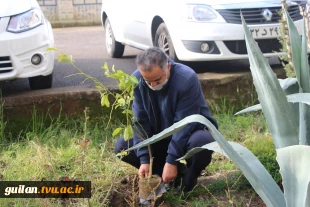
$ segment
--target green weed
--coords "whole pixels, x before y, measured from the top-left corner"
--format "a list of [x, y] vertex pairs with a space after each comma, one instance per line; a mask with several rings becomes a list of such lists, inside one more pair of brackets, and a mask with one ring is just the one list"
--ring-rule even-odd
[[[113, 154], [114, 144], [117, 137], [112, 138], [113, 129], [120, 126], [124, 126], [124, 121], [114, 118], [106, 129], [109, 117], [88, 117], [88, 113], [82, 117], [65, 117], [60, 114], [55, 118], [46, 114], [39, 114], [34, 110], [31, 121], [19, 134], [19, 138], [6, 144], [0, 148], [0, 179], [5, 180], [20, 181], [43, 180], [58, 180], [64, 176], [73, 179], [88, 180], [92, 181], [92, 197], [89, 202], [85, 199], [77, 199], [77, 206], [109, 206], [108, 201], [112, 191], [120, 179], [129, 174], [136, 174], [136, 169], [121, 161]], [[237, 206], [239, 200], [235, 196], [235, 191], [252, 188], [244, 184], [239, 176], [228, 176], [216, 180], [209, 185], [198, 185], [185, 199], [183, 195], [177, 196], [167, 193], [165, 197], [165, 202], [177, 206], [220, 206], [222, 201], [219, 197], [229, 198]], [[234, 109], [226, 109], [214, 115], [220, 124], [220, 130], [225, 136], [244, 144], [249, 147], [256, 146], [255, 142], [268, 134], [262, 115], [258, 112], [251, 115], [232, 116]], [[58, 199], [0, 199], [0, 206], [60, 206]], [[219, 172], [224, 175], [229, 172], [237, 170], [235, 165], [224, 157], [214, 154], [213, 161], [206, 169], [206, 175], [214, 175]], [[268, 147], [255, 147], [258, 154], [263, 150], [264, 155], [268, 156]], [[271, 168], [273, 164], [267, 158], [265, 164]]]

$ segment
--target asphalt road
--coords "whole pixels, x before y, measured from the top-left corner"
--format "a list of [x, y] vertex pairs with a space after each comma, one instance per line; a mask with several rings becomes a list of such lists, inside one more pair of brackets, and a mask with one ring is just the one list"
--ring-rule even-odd
[[[114, 83], [113, 80], [105, 78], [101, 67], [106, 61], [110, 66], [114, 65], [116, 69], [121, 69], [130, 74], [134, 71], [136, 67], [134, 61], [136, 56], [140, 51], [140, 50], [127, 46], [125, 48], [125, 52], [123, 58], [119, 59], [110, 59], [104, 49], [104, 32], [102, 26], [96, 26], [92, 27], [83, 27], [61, 28], [57, 28], [53, 29], [55, 41], [55, 47], [64, 53], [72, 55], [76, 66], [81, 69], [86, 73], [96, 78], [105, 84], [110, 85]], [[77, 73], [77, 71], [73, 66], [68, 63], [58, 63], [56, 55], [53, 77], [53, 88], [58, 88], [85, 85], [94, 85], [92, 81], [88, 80], [84, 81], [85, 77], [81, 75], [73, 75]], [[222, 61], [214, 62], [192, 63], [186, 63], [198, 72], [204, 72], [209, 71], [221, 73], [225, 73], [235, 71], [244, 71], [249, 70], [249, 65], [247, 60], [242, 60], [238, 61]], [[2, 95], [7, 95], [30, 90], [28, 82], [28, 79], [17, 79], [17, 80], [6, 82], [0, 81], [0, 87], [2, 90]], [[278, 59], [271, 59], [270, 64], [279, 64]]]

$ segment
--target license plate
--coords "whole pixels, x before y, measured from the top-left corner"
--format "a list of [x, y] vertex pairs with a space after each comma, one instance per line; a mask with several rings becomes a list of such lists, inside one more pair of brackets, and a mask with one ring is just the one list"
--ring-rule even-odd
[[265, 27], [253, 28], [254, 27], [250, 28], [250, 31], [253, 37], [256, 38], [260, 38], [275, 37], [279, 37], [280, 35], [280, 27]]

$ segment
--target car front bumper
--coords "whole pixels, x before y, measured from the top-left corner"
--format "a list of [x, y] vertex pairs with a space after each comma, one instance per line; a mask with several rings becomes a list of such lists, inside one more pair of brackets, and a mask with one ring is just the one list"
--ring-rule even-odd
[[[180, 22], [180, 24], [175, 24], [170, 27], [172, 27], [169, 31], [171, 35], [176, 53], [179, 60], [188, 61], [213, 61], [224, 60], [243, 59], [247, 59], [248, 57], [246, 50], [244, 38], [244, 31], [243, 26], [239, 24], [217, 23]], [[252, 28], [253, 36], [257, 41], [265, 57], [273, 57], [285, 54], [278, 49], [282, 47], [277, 39], [280, 34], [280, 24], [269, 24], [267, 25], [249, 25], [250, 30]], [[203, 52], [199, 49], [202, 42], [206, 42], [214, 49], [207, 52]], [[297, 20], [295, 23], [300, 34], [302, 29], [303, 20]], [[255, 34], [255, 29], [262, 32], [258, 34]], [[277, 33], [273, 30], [277, 27]], [[265, 31], [269, 33], [264, 35]]]
[[[47, 21], [42, 25], [30, 30], [24, 32], [18, 33], [11, 33], [6, 31], [6, 26], [10, 18], [1, 18], [0, 23], [0, 80], [10, 80], [18, 78], [25, 78], [39, 76], [47, 76], [53, 72], [55, 51], [46, 51], [46, 49], [50, 47], [54, 47], [54, 39], [51, 26], [49, 22]], [[36, 54], [40, 55], [42, 59], [41, 63], [37, 65], [31, 64], [31, 57]]]

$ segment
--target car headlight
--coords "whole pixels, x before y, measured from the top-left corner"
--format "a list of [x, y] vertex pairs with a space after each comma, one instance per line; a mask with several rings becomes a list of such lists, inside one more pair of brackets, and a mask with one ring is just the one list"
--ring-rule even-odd
[[26, 31], [34, 28], [37, 27], [42, 24], [44, 19], [43, 15], [41, 11], [37, 9], [33, 9], [24, 13], [13, 16], [11, 16], [7, 29], [8, 33], [9, 32], [17, 33]]
[[209, 7], [204, 5], [187, 5], [185, 19], [189, 21], [210, 22], [225, 22], [221, 16], [217, 15], [212, 8]]

